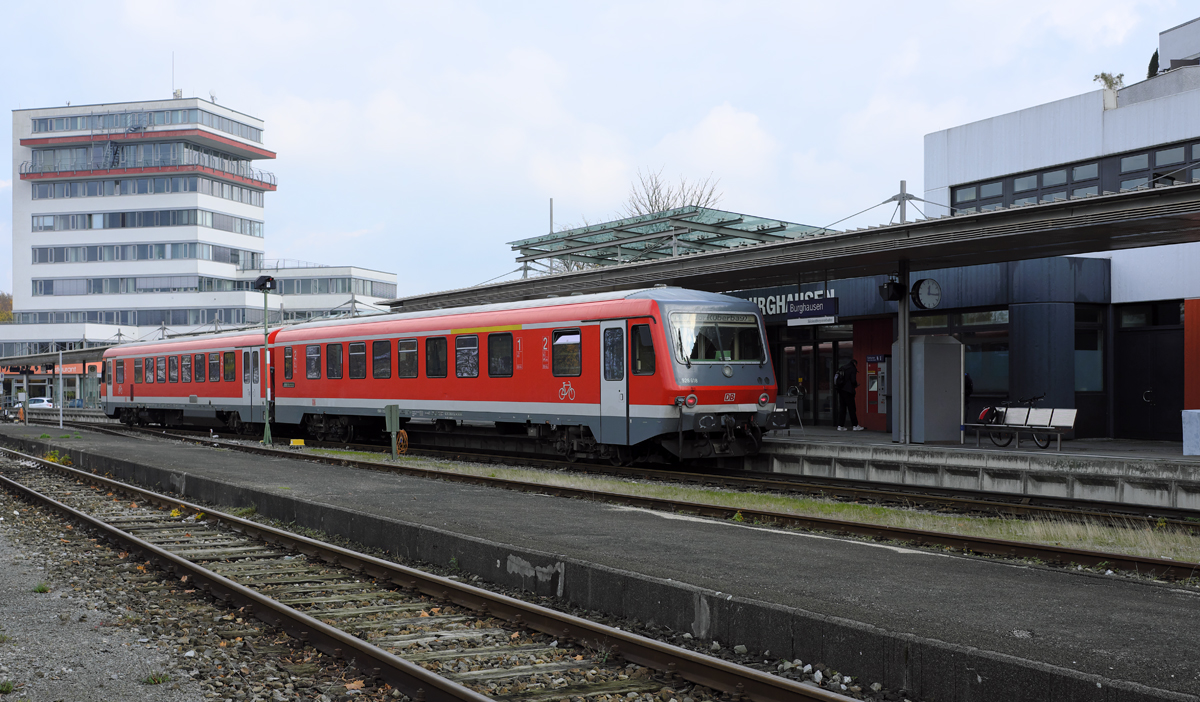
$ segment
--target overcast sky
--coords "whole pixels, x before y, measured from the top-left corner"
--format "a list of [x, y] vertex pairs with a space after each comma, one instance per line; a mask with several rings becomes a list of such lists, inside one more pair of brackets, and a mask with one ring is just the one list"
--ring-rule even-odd
[[[0, 10], [3, 103], [10, 109], [168, 98], [172, 87], [171, 52], [175, 54], [174, 84], [188, 96], [216, 95], [219, 103], [265, 120], [264, 143], [279, 159], [255, 164], [277, 175], [279, 192], [266, 195], [266, 256], [374, 268], [398, 273], [400, 295], [474, 285], [517, 268], [508, 241], [547, 233], [549, 198], [554, 197], [557, 225], [614, 219], [639, 169], [663, 170], [664, 177], [719, 178], [723, 209], [823, 227], [896, 193], [900, 179], [922, 194], [922, 143], [926, 133], [1092, 90], [1097, 72], [1124, 73], [1128, 84], [1144, 78], [1160, 32], [1200, 15], [1192, 3], [1077, 0], [982, 2], [554, 2], [170, 2], [69, 3], [57, 11], [43, 4], [6, 2]], [[0, 289], [11, 289], [11, 179], [0, 180]], [[881, 207], [846, 224], [861, 226], [886, 222], [893, 211]]]

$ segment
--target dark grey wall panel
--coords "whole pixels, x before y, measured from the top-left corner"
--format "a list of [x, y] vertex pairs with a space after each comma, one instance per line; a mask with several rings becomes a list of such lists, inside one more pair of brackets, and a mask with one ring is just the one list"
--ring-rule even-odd
[[1030, 303], [1009, 305], [1010, 370], [1010, 400], [1046, 393], [1046, 397], [1039, 406], [1050, 408], [1073, 408], [1075, 404], [1074, 377], [1074, 304], [1069, 302], [1057, 303]]

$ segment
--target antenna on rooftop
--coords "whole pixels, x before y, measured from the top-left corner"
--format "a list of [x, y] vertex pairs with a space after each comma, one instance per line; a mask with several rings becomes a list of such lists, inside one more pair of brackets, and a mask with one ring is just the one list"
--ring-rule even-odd
[[209, 93], [211, 102], [216, 103], [217, 101], [217, 97], [214, 90], [210, 90]]

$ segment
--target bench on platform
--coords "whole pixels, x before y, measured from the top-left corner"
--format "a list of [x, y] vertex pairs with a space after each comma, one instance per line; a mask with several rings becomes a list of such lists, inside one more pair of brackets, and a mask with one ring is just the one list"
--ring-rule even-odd
[[972, 429], [976, 432], [977, 446], [980, 446], [980, 437], [982, 432], [1001, 433], [1013, 433], [1019, 449], [1021, 433], [1055, 435], [1057, 440], [1056, 450], [1061, 451], [1062, 434], [1072, 431], [1078, 409], [1058, 409], [1015, 407], [996, 408], [999, 414], [995, 423], [989, 424], [965, 424], [963, 429]]

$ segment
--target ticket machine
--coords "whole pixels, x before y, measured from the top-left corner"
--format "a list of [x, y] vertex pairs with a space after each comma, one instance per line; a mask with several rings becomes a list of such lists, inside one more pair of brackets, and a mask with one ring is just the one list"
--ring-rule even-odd
[[888, 368], [891, 356], [887, 355], [867, 355], [866, 360], [866, 387], [867, 393], [866, 412], [884, 415], [888, 414], [889, 387], [888, 382]]

